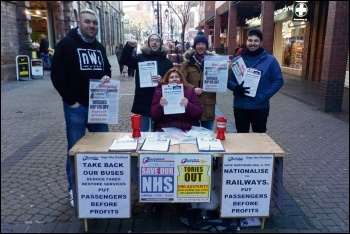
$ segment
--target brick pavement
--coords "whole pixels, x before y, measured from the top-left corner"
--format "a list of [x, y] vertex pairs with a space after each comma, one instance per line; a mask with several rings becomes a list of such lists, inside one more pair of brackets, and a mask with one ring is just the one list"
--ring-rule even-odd
[[[271, 217], [265, 221], [265, 231], [258, 228], [241, 228], [241, 232], [271, 232], [275, 233], [288, 232], [337, 232], [349, 232], [349, 142], [348, 99], [348, 88], [344, 94], [347, 98], [345, 104], [344, 113], [323, 113], [318, 110], [317, 83], [306, 83], [287, 74], [285, 85], [271, 100], [271, 108], [267, 132], [285, 151], [287, 155], [284, 161], [284, 176], [283, 210], [281, 214], [271, 203]], [[47, 79], [38, 80], [1, 83], [1, 233], [84, 232], [83, 221], [76, 218], [69, 204], [65, 175], [65, 152], [66, 148], [65, 129], [61, 99], [53, 87], [49, 78], [49, 72], [45, 72]], [[198, 232], [182, 225], [176, 217], [176, 207], [170, 204], [166, 206], [161, 217], [153, 217], [150, 213], [150, 206], [137, 203], [137, 191], [134, 187], [132, 219], [99, 219], [89, 220], [89, 232]], [[113, 79], [121, 80], [121, 92], [119, 110], [119, 124], [110, 126], [110, 131], [130, 131], [130, 113], [134, 87], [133, 78], [120, 78], [115, 56], [109, 56], [112, 67]], [[218, 94], [217, 115], [223, 114], [229, 119], [228, 130], [234, 132], [234, 121], [232, 109], [232, 92]], [[307, 92], [302, 90], [307, 86]]]

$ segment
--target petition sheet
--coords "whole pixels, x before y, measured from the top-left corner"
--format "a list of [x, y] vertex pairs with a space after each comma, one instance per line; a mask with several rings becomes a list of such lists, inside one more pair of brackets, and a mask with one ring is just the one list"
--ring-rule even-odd
[[182, 83], [168, 83], [170, 84], [162, 85], [162, 94], [165, 99], [166, 99], [167, 103], [168, 104], [164, 106], [164, 114], [166, 115], [168, 114], [185, 113], [185, 107], [180, 105], [182, 98], [184, 98], [184, 88]]
[[120, 80], [110, 80], [110, 82], [102, 84], [100, 80], [94, 79], [90, 80], [89, 92], [90, 96], [89, 97], [88, 120], [88, 123], [95, 123], [114, 124], [118, 124], [119, 97], [120, 89]]
[[141, 88], [148, 87], [156, 87], [158, 84], [158, 82], [153, 82], [152, 80], [152, 76], [157, 75], [158, 71], [157, 66], [157, 61], [146, 61], [144, 62], [138, 62], [139, 72], [140, 82], [140, 86]]
[[226, 92], [227, 90], [228, 70], [228, 66], [229, 56], [204, 56], [204, 67], [203, 86], [203, 90], [206, 92]]

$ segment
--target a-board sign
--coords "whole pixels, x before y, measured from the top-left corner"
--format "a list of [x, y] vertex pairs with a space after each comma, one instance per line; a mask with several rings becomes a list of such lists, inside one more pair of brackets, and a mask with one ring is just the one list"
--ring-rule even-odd
[[43, 61], [40, 59], [31, 59], [31, 77], [34, 79], [40, 79], [44, 78], [44, 68]]
[[269, 217], [270, 202], [271, 196], [273, 162], [274, 156], [271, 154], [227, 154], [223, 156], [222, 181], [221, 210], [221, 217], [225, 218], [232, 217]]
[[120, 153], [113, 154], [97, 153], [93, 154], [89, 153], [80, 153], [75, 155], [76, 177], [77, 184], [78, 218], [131, 218], [131, 196], [130, 169], [131, 165], [130, 154]]
[[19, 55], [17, 56], [16, 57], [16, 67], [17, 81], [21, 79], [22, 80], [31, 80], [30, 73], [30, 61], [29, 56], [25, 55]]

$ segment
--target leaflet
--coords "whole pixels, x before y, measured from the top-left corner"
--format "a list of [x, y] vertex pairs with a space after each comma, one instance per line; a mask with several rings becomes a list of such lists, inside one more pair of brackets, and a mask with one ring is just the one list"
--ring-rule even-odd
[[241, 84], [243, 82], [244, 78], [244, 74], [247, 68], [242, 58], [239, 58], [239, 59], [232, 63], [232, 67], [231, 68], [237, 80], [238, 84]]
[[162, 85], [162, 94], [165, 99], [166, 99], [167, 103], [168, 104], [164, 106], [164, 114], [166, 115], [170, 114], [185, 113], [185, 107], [180, 105], [181, 100], [184, 98], [184, 88], [182, 83], [170, 83], [168, 84]]
[[158, 82], [153, 82], [151, 77], [158, 74], [157, 63], [157, 61], [146, 61], [144, 62], [138, 62], [139, 73], [140, 81], [140, 86], [141, 88], [148, 87], [156, 87], [158, 84]]
[[244, 79], [244, 83], [243, 87], [249, 87], [251, 88], [247, 90], [250, 92], [246, 94], [247, 96], [254, 97], [256, 96], [256, 93], [261, 76], [261, 71], [253, 68], [247, 68], [244, 74], [243, 81]]

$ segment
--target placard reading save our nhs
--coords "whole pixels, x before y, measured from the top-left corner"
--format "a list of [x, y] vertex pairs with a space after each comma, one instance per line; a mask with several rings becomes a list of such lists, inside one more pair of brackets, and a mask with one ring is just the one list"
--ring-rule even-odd
[[78, 218], [131, 218], [131, 213], [130, 196], [131, 192], [130, 179], [130, 154], [96, 154], [80, 153], [75, 155], [76, 166], [78, 213]]
[[139, 165], [140, 171], [140, 202], [210, 202], [211, 164], [211, 154], [153, 154], [141, 153], [139, 156], [140, 161]]

